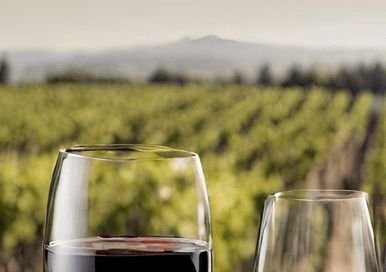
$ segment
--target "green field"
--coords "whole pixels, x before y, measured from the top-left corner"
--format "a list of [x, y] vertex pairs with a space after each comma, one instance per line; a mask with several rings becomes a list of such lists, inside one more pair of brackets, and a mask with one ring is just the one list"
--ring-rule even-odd
[[[276, 191], [301, 187], [363, 189], [384, 199], [386, 195], [386, 172], [385, 129], [386, 111], [371, 115], [373, 100], [378, 99], [365, 92], [354, 99], [346, 92], [330, 92], [316, 88], [308, 90], [267, 88], [261, 89], [249, 86], [193, 85], [182, 86], [168, 85], [75, 85], [45, 85], [10, 87], [0, 87], [0, 271], [41, 271], [40, 244], [43, 228], [46, 200], [50, 178], [59, 148], [82, 143], [143, 143], [168, 145], [197, 152], [201, 157], [207, 181], [212, 212], [215, 265], [215, 272], [248, 271], [254, 251], [261, 209], [266, 195]], [[354, 178], [343, 170], [335, 170], [327, 165], [348, 164], [350, 170], [350, 162], [358, 175]], [[337, 177], [332, 182], [315, 174], [323, 171]], [[386, 229], [385, 216], [378, 218], [379, 230]], [[379, 214], [384, 213], [384, 209], [375, 212]], [[349, 160], [355, 155], [358, 160]]]

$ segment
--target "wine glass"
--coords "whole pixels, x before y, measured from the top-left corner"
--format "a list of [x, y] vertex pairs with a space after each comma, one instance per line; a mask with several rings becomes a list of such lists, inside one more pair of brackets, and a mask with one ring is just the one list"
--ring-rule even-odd
[[45, 231], [43, 246], [44, 254], [44, 272], [118, 272], [122, 271], [143, 272], [151, 271], [186, 272], [212, 272], [212, 253], [209, 206], [204, 176], [199, 157], [196, 153], [155, 145], [84, 145], [60, 150], [52, 178], [47, 209]]
[[368, 196], [364, 192], [344, 190], [295, 190], [277, 193], [267, 198], [260, 226], [260, 233], [256, 252], [254, 272], [363, 272], [375, 272], [380, 271], [377, 262], [373, 231], [368, 208]]

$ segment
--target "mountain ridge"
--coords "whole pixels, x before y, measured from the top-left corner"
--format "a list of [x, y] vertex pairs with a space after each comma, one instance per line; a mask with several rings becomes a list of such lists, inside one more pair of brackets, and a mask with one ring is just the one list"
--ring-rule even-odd
[[73, 70], [98, 76], [109, 76], [127, 78], [134, 80], [144, 80], [156, 69], [161, 66], [174, 71], [179, 71], [198, 78], [229, 77], [237, 71], [242, 73], [249, 77], [253, 77], [256, 73], [257, 69], [264, 64], [269, 64], [275, 73], [280, 75], [291, 65], [296, 64], [306, 67], [316, 67], [322, 71], [328, 71], [332, 69], [336, 69], [342, 65], [351, 66], [361, 63], [365, 64], [375, 62], [386, 63], [386, 50], [370, 49], [328, 49], [246, 42], [222, 38], [216, 35], [208, 35], [200, 38], [183, 38], [172, 42], [154, 45], [139, 46], [128, 48], [89, 52], [85, 51], [77, 51], [61, 52], [44, 50], [11, 52], [7, 54], [12, 70], [11, 78], [13, 82], [37, 82], [44, 81], [48, 76]]

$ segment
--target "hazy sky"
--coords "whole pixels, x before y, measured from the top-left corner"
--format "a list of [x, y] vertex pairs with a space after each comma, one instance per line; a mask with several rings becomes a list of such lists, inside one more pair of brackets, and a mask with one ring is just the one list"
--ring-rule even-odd
[[0, 0], [0, 50], [25, 49], [54, 49], [58, 50], [77, 49], [101, 49], [132, 46], [139, 44], [156, 43], [176, 40], [185, 37], [197, 37], [214, 34], [227, 38], [245, 41], [329, 47], [333, 46], [368, 47], [386, 48], [386, 0], [231, 0], [59, 0]]

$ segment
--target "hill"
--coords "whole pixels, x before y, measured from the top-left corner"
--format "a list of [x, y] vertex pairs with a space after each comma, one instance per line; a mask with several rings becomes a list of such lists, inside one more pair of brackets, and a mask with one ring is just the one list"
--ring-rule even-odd
[[376, 61], [386, 63], [386, 50], [372, 49], [320, 49], [289, 46], [281, 46], [269, 44], [244, 42], [220, 38], [212, 35], [196, 39], [187, 38], [164, 44], [140, 46], [130, 48], [96, 52], [71, 52], [37, 51], [11, 52], [7, 54], [11, 65], [13, 82], [40, 82], [45, 80], [47, 76], [68, 71], [78, 71], [82, 73], [140, 80], [147, 78], [157, 67], [161, 66], [174, 71], [178, 70], [197, 78], [230, 77], [236, 70], [250, 77], [255, 76], [257, 68], [268, 62], [272, 67], [274, 72], [279, 75], [285, 71], [289, 65], [295, 63], [307, 67], [314, 66], [323, 71], [330, 71], [342, 65], [351, 66], [360, 63], [370, 63]]

